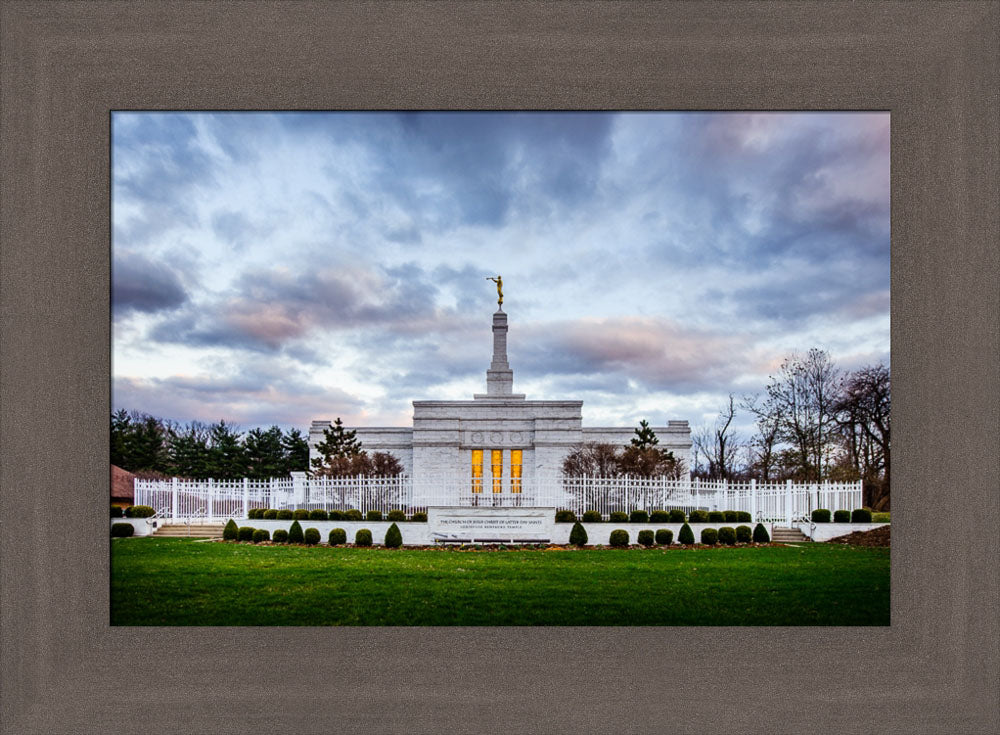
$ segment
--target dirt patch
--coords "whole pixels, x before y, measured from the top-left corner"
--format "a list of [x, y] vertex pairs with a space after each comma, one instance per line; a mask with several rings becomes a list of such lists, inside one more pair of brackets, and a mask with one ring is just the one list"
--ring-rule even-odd
[[828, 540], [826, 543], [844, 544], [848, 545], [867, 546], [890, 547], [890, 526], [886, 525], [878, 528], [867, 531], [859, 531], [855, 532]]

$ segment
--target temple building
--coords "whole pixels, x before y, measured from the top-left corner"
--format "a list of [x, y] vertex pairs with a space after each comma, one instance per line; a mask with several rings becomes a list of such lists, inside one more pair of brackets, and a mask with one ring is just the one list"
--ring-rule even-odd
[[[413, 427], [352, 427], [365, 450], [388, 452], [398, 458], [406, 473], [416, 480], [441, 476], [471, 478], [474, 486], [483, 479], [488, 490], [515, 494], [533, 479], [558, 475], [567, 454], [581, 443], [598, 442], [627, 445], [635, 435], [633, 426], [613, 427], [583, 427], [583, 400], [530, 400], [513, 390], [513, 373], [507, 358], [508, 315], [502, 311], [502, 291], [498, 307], [492, 318], [493, 348], [492, 360], [486, 372], [486, 393], [474, 394], [472, 400], [413, 400]], [[661, 448], [669, 450], [689, 468], [691, 448], [690, 428], [687, 420], [669, 420], [666, 426], [653, 426]], [[323, 431], [331, 426], [331, 420], [312, 421], [309, 433], [310, 457], [317, 457], [316, 445], [323, 440]]]

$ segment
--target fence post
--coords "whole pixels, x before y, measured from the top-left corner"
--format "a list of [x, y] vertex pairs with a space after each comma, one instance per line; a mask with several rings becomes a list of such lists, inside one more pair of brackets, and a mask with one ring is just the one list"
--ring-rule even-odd
[[207, 518], [210, 523], [213, 518], [214, 494], [214, 479], [208, 479], [208, 499]]
[[242, 480], [243, 498], [243, 510], [242, 517], [247, 519], [249, 508], [249, 495], [248, 478], [244, 477]]
[[788, 479], [786, 482], [786, 489], [785, 510], [786, 522], [788, 527], [792, 526], [793, 509], [792, 502], [792, 480]]
[[756, 481], [753, 477], [750, 481], [750, 506], [751, 520], [756, 522], [757, 516], [757, 494]]
[[175, 522], [178, 517], [178, 500], [179, 496], [178, 487], [178, 477], [171, 477], [172, 503], [172, 518]]

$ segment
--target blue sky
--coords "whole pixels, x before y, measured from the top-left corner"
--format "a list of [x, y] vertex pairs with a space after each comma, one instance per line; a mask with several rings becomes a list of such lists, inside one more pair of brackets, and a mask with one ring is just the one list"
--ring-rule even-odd
[[468, 399], [484, 389], [497, 291], [485, 276], [503, 274], [515, 390], [532, 399], [583, 399], [585, 425], [625, 425], [687, 418], [694, 427], [712, 420], [728, 395], [760, 391], [786, 354], [819, 346], [845, 369], [889, 360], [889, 113], [444, 113], [113, 113], [112, 127], [112, 408], [135, 409], [180, 422], [226, 420], [247, 429], [260, 425], [307, 428], [311, 420], [342, 417], [348, 425], [410, 425], [413, 399]]

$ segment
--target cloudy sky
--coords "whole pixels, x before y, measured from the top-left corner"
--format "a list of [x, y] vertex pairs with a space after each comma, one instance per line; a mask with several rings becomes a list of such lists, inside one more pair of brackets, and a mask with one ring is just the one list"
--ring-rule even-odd
[[687, 419], [696, 427], [713, 419], [729, 393], [759, 392], [786, 354], [824, 348], [845, 369], [889, 359], [889, 113], [304, 113], [114, 113], [112, 121], [112, 407], [139, 410], [179, 422], [227, 420], [245, 430], [262, 424], [307, 429], [311, 420], [342, 417], [348, 425], [410, 425], [413, 399], [468, 399], [485, 388], [497, 289], [485, 277], [502, 273], [515, 389], [531, 399], [583, 399], [585, 426], [619, 425]]

